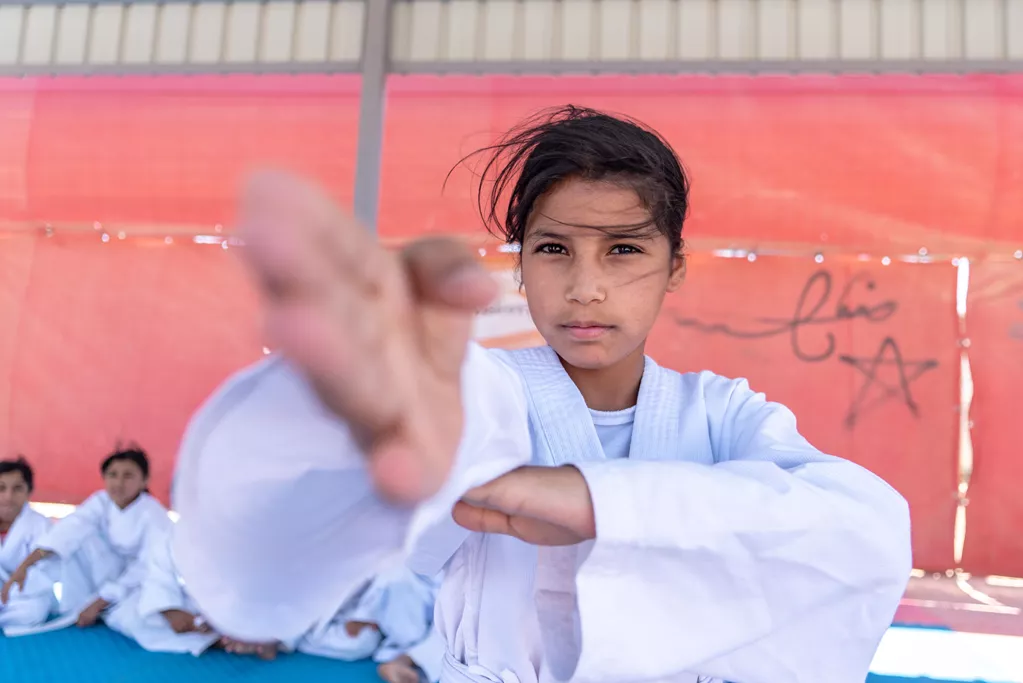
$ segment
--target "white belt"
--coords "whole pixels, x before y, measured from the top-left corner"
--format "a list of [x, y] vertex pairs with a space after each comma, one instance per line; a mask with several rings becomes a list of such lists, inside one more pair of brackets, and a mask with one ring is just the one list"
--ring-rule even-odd
[[444, 658], [440, 679], [440, 683], [519, 683], [519, 679], [513, 672], [506, 670], [497, 676], [477, 665], [469, 666], [457, 661], [448, 651]]

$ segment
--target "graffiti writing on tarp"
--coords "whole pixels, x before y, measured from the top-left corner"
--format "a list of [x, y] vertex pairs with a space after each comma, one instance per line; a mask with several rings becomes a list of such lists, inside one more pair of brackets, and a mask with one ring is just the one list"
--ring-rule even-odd
[[872, 304], [864, 303], [862, 297], [877, 290], [877, 285], [867, 274], [861, 273], [850, 278], [840, 290], [836, 289], [832, 272], [822, 268], [810, 276], [797, 296], [791, 318], [758, 318], [748, 327], [739, 327], [723, 323], [707, 323], [694, 318], [679, 316], [675, 320], [679, 326], [708, 334], [720, 334], [737, 339], [756, 340], [786, 336], [795, 359], [809, 363], [819, 363], [837, 356], [838, 360], [857, 370], [862, 379], [862, 384], [851, 402], [845, 421], [849, 428], [854, 427], [864, 412], [893, 401], [903, 404], [913, 416], [919, 416], [919, 409], [912, 392], [912, 383], [939, 364], [936, 359], [911, 360], [905, 357], [896, 339], [888, 335], [883, 339], [876, 353], [871, 356], [859, 357], [838, 353], [836, 337], [831, 326], [841, 322], [861, 321], [873, 325], [884, 323], [893, 317], [899, 309], [899, 303], [893, 299], [884, 299]]
[[894, 300], [885, 300], [873, 305], [856, 304], [852, 302], [858, 286], [869, 291], [876, 289], [876, 284], [864, 274], [859, 274], [850, 279], [842, 289], [837, 298], [832, 301], [833, 285], [833, 276], [828, 270], [818, 270], [808, 279], [797, 298], [793, 315], [786, 319], [760, 318], [755, 321], [756, 327], [752, 329], [739, 329], [723, 323], [708, 324], [692, 318], [678, 318], [676, 322], [681, 326], [707, 333], [717, 333], [736, 338], [753, 340], [787, 335], [793, 353], [797, 359], [807, 362], [822, 362], [832, 357], [836, 350], [836, 340], [833, 331], [825, 330], [823, 335], [817, 334], [816, 343], [811, 343], [808, 339], [812, 331], [837, 322], [859, 319], [874, 323], [882, 322], [892, 317], [898, 309], [898, 303]]
[[904, 404], [914, 417], [919, 417], [919, 408], [911, 392], [912, 383], [928, 371], [937, 367], [938, 363], [936, 359], [912, 360], [905, 359], [896, 341], [891, 337], [885, 337], [876, 354], [870, 357], [839, 356], [840, 361], [853, 367], [861, 373], [864, 379], [847, 412], [845, 423], [850, 428], [854, 427], [862, 414], [872, 408], [891, 400], [896, 400]]

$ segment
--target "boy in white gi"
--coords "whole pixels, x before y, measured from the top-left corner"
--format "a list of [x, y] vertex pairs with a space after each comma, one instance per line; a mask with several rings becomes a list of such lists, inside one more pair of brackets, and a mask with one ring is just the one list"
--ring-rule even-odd
[[[0, 461], [0, 582], [5, 584], [34, 548], [37, 542], [50, 530], [51, 521], [30, 507], [28, 502], [34, 487], [34, 473], [28, 462], [20, 457], [15, 460]], [[0, 629], [35, 627], [45, 622], [55, 604], [52, 578], [44, 572], [39, 572], [22, 586], [4, 591], [0, 599]]]

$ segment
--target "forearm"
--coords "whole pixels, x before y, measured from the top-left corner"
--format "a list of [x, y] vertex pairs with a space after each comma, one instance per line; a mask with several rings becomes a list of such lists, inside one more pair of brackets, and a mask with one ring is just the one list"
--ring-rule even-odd
[[55, 555], [53, 551], [42, 548], [37, 548], [31, 552], [19, 566], [15, 572], [15, 574], [22, 572], [26, 572], [35, 565], [42, 561]]
[[[874, 476], [849, 462], [835, 461], [811, 463], [787, 472], [771, 462], [731, 462], [710, 466], [679, 462], [612, 462], [580, 467], [591, 489], [597, 525], [597, 540], [578, 573], [576, 585], [582, 624], [582, 655], [573, 681], [612, 680], [618, 672], [657, 678], [688, 672], [753, 683], [862, 680], [876, 645], [893, 616], [910, 571], [908, 508], [902, 498]], [[640, 662], [621, 660], [620, 652], [658, 652]], [[621, 623], [645, 623], [651, 627], [640, 630], [611, 627]]]

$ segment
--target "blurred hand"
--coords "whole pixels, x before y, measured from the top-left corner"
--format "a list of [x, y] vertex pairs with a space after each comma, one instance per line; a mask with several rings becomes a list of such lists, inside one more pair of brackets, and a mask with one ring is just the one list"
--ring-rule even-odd
[[397, 502], [414, 503], [438, 491], [448, 474], [463, 430], [460, 373], [474, 314], [495, 296], [498, 287], [463, 244], [446, 239], [421, 240], [397, 255], [384, 249], [366, 229], [336, 208], [320, 190], [290, 175], [264, 172], [254, 177], [245, 191], [240, 214], [245, 256], [261, 287], [270, 342], [305, 373], [326, 405], [349, 424], [369, 459], [370, 471], [379, 493]]

